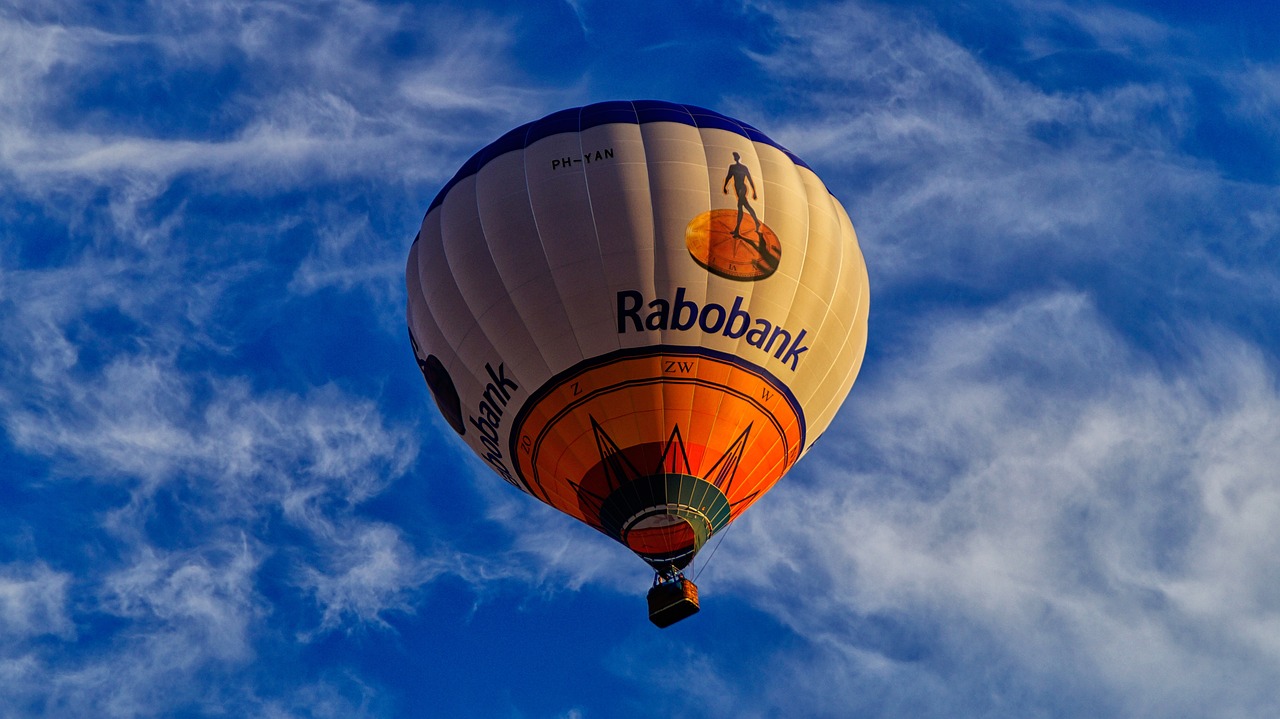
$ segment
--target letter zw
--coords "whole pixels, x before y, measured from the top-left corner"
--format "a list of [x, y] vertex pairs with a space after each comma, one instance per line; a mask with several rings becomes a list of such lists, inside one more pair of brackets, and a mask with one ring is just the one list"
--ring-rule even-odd
[[763, 318], [755, 318], [744, 307], [744, 297], [736, 297], [731, 307], [727, 308], [717, 303], [707, 303], [702, 305], [688, 298], [686, 287], [677, 287], [673, 299], [656, 298], [646, 303], [642, 292], [635, 290], [621, 290], [616, 294], [617, 330], [620, 335], [629, 331], [662, 330], [690, 331], [696, 328], [707, 334], [719, 334], [731, 339], [745, 338], [747, 343], [773, 356], [794, 372], [809, 346], [803, 344], [808, 330], [801, 328], [797, 334]]
[[485, 368], [490, 380], [486, 385], [476, 412], [476, 416], [469, 416], [469, 421], [477, 430], [485, 450], [483, 457], [495, 470], [509, 482], [515, 483], [510, 470], [505, 465], [500, 447], [499, 434], [503, 414], [513, 391], [518, 390], [518, 384], [506, 375], [504, 363], [500, 363], [496, 370], [487, 362]]

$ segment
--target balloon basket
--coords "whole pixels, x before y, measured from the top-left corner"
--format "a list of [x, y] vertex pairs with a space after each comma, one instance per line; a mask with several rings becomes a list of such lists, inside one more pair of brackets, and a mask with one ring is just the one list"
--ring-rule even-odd
[[650, 589], [647, 596], [650, 621], [659, 628], [667, 627], [698, 612], [699, 608], [697, 587], [693, 582], [683, 577], [674, 580], [657, 584]]

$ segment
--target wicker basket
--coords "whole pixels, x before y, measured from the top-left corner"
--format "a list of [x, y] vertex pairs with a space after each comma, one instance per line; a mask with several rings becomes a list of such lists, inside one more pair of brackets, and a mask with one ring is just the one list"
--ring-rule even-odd
[[650, 621], [661, 629], [699, 612], [699, 608], [697, 587], [693, 582], [683, 577], [675, 581], [660, 583], [651, 588], [647, 595]]

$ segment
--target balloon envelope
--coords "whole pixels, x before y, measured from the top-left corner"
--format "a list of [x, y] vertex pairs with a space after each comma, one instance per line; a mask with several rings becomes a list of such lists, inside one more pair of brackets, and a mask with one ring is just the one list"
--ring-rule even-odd
[[846, 211], [807, 165], [755, 128], [710, 110], [659, 101], [605, 102], [558, 112], [510, 131], [471, 158], [432, 201], [408, 256], [407, 273], [409, 335], [422, 373], [445, 420], [479, 457], [508, 483], [626, 545], [661, 573], [685, 567], [701, 547], [768, 491], [825, 430], [854, 382], [867, 340], [868, 284], [865, 264]]

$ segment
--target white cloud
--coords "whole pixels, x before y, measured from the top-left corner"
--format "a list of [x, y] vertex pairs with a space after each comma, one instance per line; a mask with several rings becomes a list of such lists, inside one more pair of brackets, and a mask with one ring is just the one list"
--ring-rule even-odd
[[[42, 19], [0, 16], [0, 41], [15, 58], [0, 87], [11, 101], [0, 113], [0, 165], [28, 193], [86, 192], [86, 185], [117, 187], [138, 181], [166, 183], [186, 173], [197, 173], [220, 188], [271, 191], [348, 178], [374, 178], [389, 184], [437, 183], [478, 146], [474, 128], [480, 125], [482, 142], [496, 136], [516, 117], [526, 117], [546, 103], [546, 93], [517, 83], [518, 70], [506, 57], [513, 38], [505, 20], [437, 8], [395, 9], [354, 0], [320, 4], [175, 3], [161, 7], [134, 31], [96, 29], [73, 7], [52, 15], [31, 10], [25, 14]], [[130, 73], [139, 87], [154, 82], [193, 94], [190, 102], [213, 103], [202, 111], [209, 130], [190, 129], [185, 136], [151, 132], [128, 117], [113, 118], [113, 109], [79, 108], [75, 119], [67, 119], [64, 104], [87, 83], [111, 70]], [[389, 40], [398, 33], [414, 34], [437, 47], [433, 52], [401, 60], [380, 56]], [[209, 82], [228, 82], [221, 95], [201, 94], [190, 78], [206, 75]], [[218, 80], [218, 72], [236, 67], [240, 79]], [[117, 52], [122, 45], [138, 52]]]
[[424, 561], [405, 543], [396, 527], [368, 524], [362, 527], [334, 527], [334, 543], [328, 549], [323, 570], [307, 569], [299, 582], [313, 594], [323, 613], [318, 631], [331, 631], [347, 625], [354, 619], [356, 626], [387, 626], [383, 614], [394, 611], [412, 614], [411, 592], [454, 566], [440, 556]]
[[0, 706], [9, 715], [129, 717], [159, 713], [205, 701], [216, 702], [204, 677], [238, 671], [253, 659], [251, 629], [266, 610], [253, 588], [253, 574], [258, 564], [257, 555], [247, 542], [209, 540], [202, 551], [165, 552], [145, 547], [122, 568], [104, 573], [91, 601], [76, 611], [78, 620], [100, 622], [106, 617], [127, 621], [129, 628], [104, 644], [98, 638], [64, 636], [65, 644], [53, 647], [30, 644], [13, 648], [0, 660], [0, 674], [13, 681], [0, 682]]
[[1280, 66], [1273, 64], [1248, 64], [1239, 72], [1225, 78], [1235, 100], [1233, 109], [1241, 118], [1273, 140], [1280, 139], [1280, 122], [1276, 119], [1280, 111]]
[[1028, 2], [1016, 0], [1009, 4], [1015, 9], [1021, 22], [1025, 23], [1024, 48], [1037, 58], [1065, 50], [1063, 43], [1050, 40], [1047, 36], [1067, 30], [1085, 35], [1095, 43], [1095, 47], [1085, 47], [1085, 51], [1102, 51], [1120, 54], [1137, 61], [1146, 61], [1154, 56], [1169, 57], [1174, 51], [1171, 44], [1194, 42], [1195, 35], [1143, 14], [1122, 8], [1099, 4], [1085, 6], [1060, 2]]
[[[255, 698], [259, 676], [253, 669], [260, 648], [279, 641], [266, 624], [276, 610], [320, 596], [325, 603], [325, 631], [380, 620], [381, 613], [406, 608], [409, 592], [434, 575], [420, 571], [428, 563], [385, 525], [361, 517], [358, 508], [404, 474], [418, 452], [414, 428], [388, 418], [373, 401], [334, 384], [265, 390], [234, 370], [245, 336], [223, 319], [233, 297], [266, 275], [249, 260], [221, 255], [218, 247], [170, 241], [188, 229], [181, 210], [156, 217], [145, 195], [122, 202], [101, 242], [68, 248], [69, 260], [46, 267], [0, 270], [0, 327], [7, 339], [1, 351], [0, 419], [13, 449], [44, 461], [46, 488], [80, 480], [113, 498], [95, 507], [73, 506], [32, 528], [43, 554], [73, 568], [64, 574], [39, 563], [0, 576], [0, 652], [0, 715], [129, 716], [161, 714], [195, 707], [237, 715], [298, 710], [311, 697], [318, 702], [314, 716], [347, 715], [353, 690], [324, 689], [288, 701], [268, 686], [272, 700]], [[264, 582], [261, 564], [269, 555], [286, 576]], [[59, 537], [62, 522], [75, 524], [71, 542]], [[282, 548], [270, 541], [282, 531], [294, 539]], [[258, 592], [261, 583], [279, 587], [270, 598]]]
[[74, 639], [75, 630], [67, 612], [68, 590], [71, 578], [67, 573], [55, 571], [43, 563], [31, 565], [0, 565], [0, 642], [5, 642], [50, 635], [65, 639]]
[[286, 698], [265, 700], [251, 715], [257, 719], [363, 719], [367, 717], [393, 716], [388, 699], [378, 688], [361, 682], [358, 677], [347, 675], [337, 678], [329, 678], [327, 682], [303, 685], [292, 690]]
[[[1176, 284], [1179, 300], [1209, 304], [1243, 280], [1274, 300], [1275, 262], [1266, 262], [1258, 251], [1243, 253], [1220, 237], [1238, 238], [1245, 247], [1274, 246], [1272, 238], [1246, 218], [1266, 218], [1280, 201], [1276, 188], [1228, 179], [1209, 158], [1185, 153], [1200, 119], [1193, 83], [1208, 79], [1230, 89], [1238, 80], [1174, 56], [1169, 36], [1150, 21], [1129, 13], [1116, 38], [1097, 40], [1126, 45], [1118, 60], [1127, 73], [1092, 86], [1044, 87], [994, 64], [917, 16], [849, 2], [799, 9], [764, 2], [760, 7], [776, 22], [785, 41], [771, 51], [754, 55], [761, 69], [779, 83], [778, 95], [750, 115], [768, 118], [770, 105], [786, 112], [760, 124], [816, 168], [848, 208], [862, 238], [876, 292], [939, 282], [996, 293], [1030, 281], [1088, 281], [1087, 272], [1124, 270], [1138, 275], [1130, 287], [1149, 282], [1153, 291]], [[1105, 12], [1065, 12], [1025, 19], [1034, 27], [1075, 27], [1087, 35], [1109, 26]], [[1214, 270], [1207, 282], [1190, 281], [1206, 265]]]
[[[292, 294], [305, 295], [326, 289], [348, 292], [358, 288], [365, 289], [384, 305], [403, 304], [404, 248], [413, 237], [407, 237], [400, 243], [377, 237], [366, 216], [354, 216], [342, 213], [333, 208], [325, 208], [325, 220], [320, 222], [314, 245], [295, 270], [287, 288]], [[394, 327], [383, 328], [390, 334], [399, 334], [404, 320], [397, 314], [394, 318]]]
[[138, 626], [152, 626], [142, 641], [152, 665], [144, 670], [151, 674], [182, 670], [202, 661], [214, 660], [244, 662], [253, 656], [249, 634], [252, 623], [266, 610], [254, 589], [254, 574], [260, 562], [260, 552], [255, 552], [245, 537], [238, 546], [227, 540], [210, 540], [200, 552], [162, 552], [152, 547], [142, 547], [129, 564], [105, 577], [99, 608], [121, 617], [128, 617]]
[[[842, 701], [869, 708], [868, 690], [891, 702], [911, 702], [922, 717], [999, 710], [1001, 698], [1057, 715], [1192, 716], [1254, 716], [1279, 700], [1272, 679], [1280, 668], [1280, 580], [1273, 559], [1279, 549], [1280, 487], [1272, 470], [1280, 460], [1280, 398], [1273, 370], [1254, 347], [1220, 333], [1192, 333], [1199, 358], [1165, 371], [1127, 347], [1080, 294], [1053, 294], [1019, 300], [977, 316], [931, 322], [915, 345], [895, 351], [875, 381], [856, 387], [845, 415], [803, 467], [760, 504], [727, 542], [732, 559], [712, 565], [710, 577], [745, 588], [759, 605], [820, 647], [818, 656], [793, 655], [774, 689], [801, 678], [829, 689], [811, 707], [820, 714]], [[854, 677], [847, 690], [831, 693], [843, 674]]]

